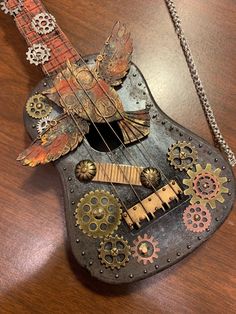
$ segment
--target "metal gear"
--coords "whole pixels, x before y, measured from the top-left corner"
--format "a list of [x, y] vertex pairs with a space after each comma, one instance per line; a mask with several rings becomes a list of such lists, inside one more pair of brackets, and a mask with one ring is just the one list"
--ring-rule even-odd
[[52, 119], [48, 117], [47, 117], [40, 119], [38, 122], [36, 127], [39, 135], [40, 135], [51, 125]]
[[130, 247], [127, 240], [124, 240], [124, 238], [117, 235], [113, 236], [109, 236], [109, 237], [104, 239], [100, 244], [100, 248], [98, 249], [99, 255], [100, 260], [101, 258], [101, 262], [103, 265], [104, 263], [106, 268], [110, 267], [113, 271], [116, 267], [118, 270], [122, 266], [124, 267], [129, 260], [129, 256], [131, 255], [130, 248]]
[[189, 187], [184, 192], [184, 194], [192, 196], [190, 203], [193, 204], [200, 203], [198, 204], [204, 205], [209, 204], [212, 209], [216, 207], [216, 200], [223, 204], [224, 200], [222, 196], [223, 193], [228, 193], [228, 189], [222, 185], [227, 181], [227, 177], [220, 177], [221, 169], [217, 168], [213, 172], [211, 164], [208, 163], [205, 169], [199, 164], [196, 165], [196, 171], [188, 170], [187, 173], [190, 179], [183, 179], [183, 183]]
[[92, 191], [84, 196], [77, 205], [75, 219], [76, 217], [76, 222], [81, 230], [86, 234], [94, 238], [101, 238], [106, 237], [114, 232], [118, 227], [121, 221], [121, 215], [122, 211], [121, 209], [121, 205], [117, 198], [108, 191], [100, 190], [95, 190], [97, 191]]
[[149, 263], [153, 263], [158, 257], [158, 251], [159, 253], [160, 249], [158, 246], [158, 242], [153, 236], [149, 236], [145, 233], [143, 237], [139, 235], [133, 242], [133, 247], [131, 247], [131, 249], [133, 256], [137, 259], [138, 263], [143, 263], [145, 266]]
[[96, 167], [95, 163], [90, 160], [81, 160], [76, 166], [75, 170], [75, 174], [78, 180], [82, 182], [87, 182], [92, 180], [96, 174]]
[[49, 48], [45, 45], [38, 43], [40, 44], [33, 44], [30, 48], [29, 46], [27, 53], [26, 51], [27, 59], [30, 63], [31, 64], [35, 64], [36, 66], [40, 64], [43, 64], [49, 60], [50, 56], [50, 48]]
[[190, 231], [198, 233], [204, 232], [210, 225], [212, 220], [210, 211], [205, 207], [198, 204], [193, 204], [195, 205], [190, 205], [184, 210], [183, 217], [183, 221], [187, 229]]
[[171, 165], [176, 169], [181, 170], [179, 171], [187, 170], [193, 167], [194, 163], [195, 164], [198, 157], [198, 153], [194, 146], [190, 143], [188, 143], [185, 141], [178, 141], [178, 142], [174, 144], [169, 148], [168, 155], [168, 159]]
[[16, 4], [12, 7], [13, 8], [9, 7], [8, 1], [9, 3], [9, 0], [4, 0], [0, 2], [1, 10], [6, 14], [10, 14], [11, 16], [15, 16], [21, 12], [23, 7], [23, 0], [21, 0], [15, 1], [18, 3]]
[[40, 13], [33, 17], [31, 24], [33, 28], [38, 34], [43, 35], [47, 34], [51, 32], [55, 29], [56, 25], [56, 20], [54, 16], [48, 13], [43, 12], [45, 13]]
[[44, 95], [40, 94], [36, 94], [31, 97], [28, 100], [26, 104], [26, 110], [29, 116], [36, 119], [40, 119], [45, 118], [51, 113], [52, 109], [52, 107], [47, 103], [47, 99]]

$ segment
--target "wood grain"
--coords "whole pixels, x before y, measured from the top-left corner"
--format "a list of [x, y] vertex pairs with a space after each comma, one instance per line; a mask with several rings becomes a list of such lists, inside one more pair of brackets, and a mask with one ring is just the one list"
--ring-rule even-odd
[[[124, 287], [110, 287], [91, 279], [85, 272], [78, 268], [70, 252], [66, 238], [63, 204], [63, 195], [57, 173], [51, 165], [35, 169], [24, 168], [15, 161], [18, 153], [30, 143], [24, 129], [22, 115], [22, 108], [29, 92], [43, 76], [40, 70], [29, 64], [25, 57], [26, 45], [17, 30], [11, 17], [1, 14], [0, 19], [0, 45], [1, 49], [0, 70], [0, 135], [0, 169], [1, 173], [0, 197], [1, 201], [0, 222], [0, 313], [7, 313], [185, 313], [235, 313], [236, 301], [236, 269], [235, 265], [236, 253], [236, 214], [234, 210], [227, 220], [214, 236], [190, 256], [175, 266], [147, 280]], [[187, 67], [163, 1], [119, 0], [114, 1], [104, 0], [57, 0], [43, 1], [74, 45], [79, 46], [82, 54], [98, 52], [114, 23], [118, 19], [127, 23], [133, 37], [135, 46], [134, 61], [142, 71], [156, 100], [161, 108], [176, 121], [211, 142], [211, 137], [189, 75]], [[202, 79], [222, 131], [235, 152], [236, 150], [235, 100], [236, 64], [236, 3], [232, 0], [175, 0]]]

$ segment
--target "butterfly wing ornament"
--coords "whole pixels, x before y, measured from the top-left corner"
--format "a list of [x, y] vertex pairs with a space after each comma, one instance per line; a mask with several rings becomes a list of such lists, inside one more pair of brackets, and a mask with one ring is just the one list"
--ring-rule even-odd
[[22, 164], [34, 167], [40, 164], [45, 164], [51, 161], [55, 161], [62, 156], [73, 150], [81, 143], [83, 139], [85, 134], [89, 132], [89, 126], [87, 122], [79, 118], [69, 116], [65, 115], [59, 115], [55, 120], [51, 121], [51, 125], [47, 128], [43, 134], [32, 143], [30, 147], [25, 150], [18, 156], [17, 160], [21, 161]]

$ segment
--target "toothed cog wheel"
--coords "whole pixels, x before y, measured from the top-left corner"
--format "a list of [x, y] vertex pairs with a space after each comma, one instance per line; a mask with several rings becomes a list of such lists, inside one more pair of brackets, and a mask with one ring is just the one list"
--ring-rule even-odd
[[113, 271], [115, 268], [120, 269], [120, 267], [124, 267], [129, 260], [129, 257], [131, 253], [130, 251], [130, 247], [127, 240], [124, 240], [124, 238], [117, 235], [113, 236], [111, 236], [107, 238], [105, 238], [103, 242], [101, 242], [99, 250], [98, 248], [99, 256], [100, 260], [101, 258], [101, 263], [105, 265], [106, 268], [111, 268]]
[[198, 154], [195, 148], [192, 144], [188, 143], [185, 141], [178, 141], [178, 142], [172, 145], [169, 149], [168, 155], [168, 159], [171, 165], [176, 169], [181, 170], [179, 171], [187, 170], [193, 167], [194, 163], [195, 164], [198, 157]]
[[33, 17], [31, 24], [34, 30], [39, 34], [43, 35], [47, 34], [51, 32], [55, 29], [56, 26], [56, 22], [55, 17], [48, 13], [40, 13]]
[[51, 113], [52, 109], [52, 107], [48, 104], [47, 99], [44, 95], [40, 94], [36, 94], [31, 97], [28, 100], [26, 104], [26, 110], [29, 116], [36, 119], [40, 119], [45, 118]]
[[154, 237], [153, 236], [149, 236], [145, 233], [144, 236], [138, 236], [133, 242], [133, 246], [131, 249], [133, 256], [133, 257], [137, 259], [138, 263], [144, 263], [142, 264], [146, 265], [149, 263], [153, 263], [158, 257], [158, 251], [159, 253], [160, 249], [158, 246], [158, 241], [154, 239]]
[[35, 64], [36, 66], [40, 64], [43, 64], [49, 60], [50, 56], [50, 47], [49, 49], [46, 45], [40, 44], [34, 44], [30, 47], [29, 47], [27, 52], [26, 53], [27, 59], [30, 63], [31, 64]]
[[193, 232], [200, 233], [206, 230], [210, 226], [212, 218], [211, 217], [210, 211], [205, 207], [201, 205], [197, 204], [193, 205], [189, 205], [184, 211], [183, 216], [183, 220], [185, 225], [188, 230]]
[[39, 133], [40, 135], [46, 131], [50, 126], [51, 125], [52, 125], [53, 120], [51, 118], [47, 117], [45, 117], [38, 121], [37, 126], [38, 135]]
[[23, 5], [23, 0], [5, 0], [0, 2], [1, 10], [6, 14], [11, 14], [9, 15], [14, 16], [18, 14], [22, 11]]
[[121, 209], [121, 205], [117, 198], [111, 194], [107, 191], [101, 190], [95, 190], [97, 191], [92, 191], [84, 196], [79, 202], [76, 209], [76, 222], [81, 230], [90, 237], [97, 238], [97, 237], [102, 238], [107, 236], [113, 233], [118, 227], [121, 221], [121, 215], [122, 211]]
[[213, 172], [211, 164], [207, 164], [205, 170], [200, 164], [196, 164], [196, 171], [188, 170], [187, 173], [190, 178], [185, 180], [184, 178], [183, 183], [189, 187], [184, 191], [184, 195], [189, 195], [192, 197], [190, 201], [191, 204], [195, 204], [198, 203], [202, 205], [209, 204], [211, 208], [216, 208], [216, 201], [223, 203], [224, 199], [222, 195], [224, 193], [228, 193], [228, 189], [222, 185], [227, 181], [227, 177], [220, 177], [221, 169], [217, 168]]

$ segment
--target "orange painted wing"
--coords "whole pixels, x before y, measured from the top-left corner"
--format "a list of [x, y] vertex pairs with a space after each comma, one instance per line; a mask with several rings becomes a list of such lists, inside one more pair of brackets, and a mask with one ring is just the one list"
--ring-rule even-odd
[[122, 83], [122, 78], [125, 77], [130, 66], [131, 56], [133, 49], [132, 40], [129, 32], [127, 32], [126, 26], [117, 21], [114, 27], [111, 34], [108, 38], [104, 46], [97, 59], [96, 65], [96, 69], [102, 79], [104, 79], [109, 85], [116, 86]]
[[89, 125], [85, 120], [78, 118], [73, 117], [76, 121], [76, 125], [73, 119], [69, 116], [65, 116], [61, 115], [55, 119], [55, 125], [51, 126], [43, 133], [41, 137], [31, 144], [31, 146], [24, 151], [18, 156], [17, 160], [21, 161], [22, 165], [27, 165], [32, 167], [36, 166], [40, 164], [45, 164], [51, 161], [55, 161], [62, 156], [75, 149], [82, 140], [83, 140], [84, 134], [88, 133], [89, 129]]

